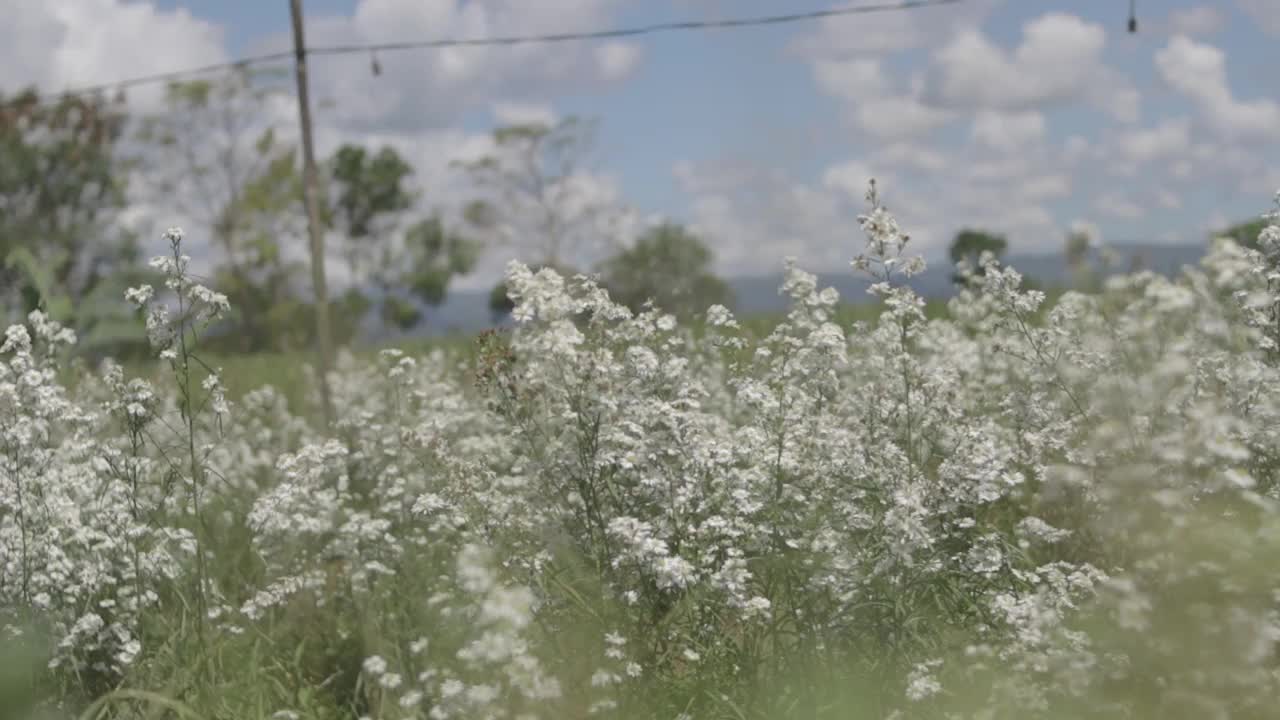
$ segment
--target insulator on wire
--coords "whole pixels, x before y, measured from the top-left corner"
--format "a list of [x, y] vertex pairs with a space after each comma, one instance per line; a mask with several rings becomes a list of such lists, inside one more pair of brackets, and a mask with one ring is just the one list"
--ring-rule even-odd
[[1136, 0], [1131, 0], [1130, 5], [1130, 16], [1128, 22], [1128, 32], [1131, 34], [1135, 34], [1138, 28], [1135, 8]]
[[373, 76], [380, 76], [382, 71], [381, 66], [377, 58], [376, 53], [371, 53], [371, 68]]

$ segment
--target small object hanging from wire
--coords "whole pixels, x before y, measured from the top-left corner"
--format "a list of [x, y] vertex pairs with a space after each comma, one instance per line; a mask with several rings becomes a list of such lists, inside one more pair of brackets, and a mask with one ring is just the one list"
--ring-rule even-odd
[[376, 51], [371, 53], [371, 69], [372, 73], [375, 77], [381, 75], [382, 69], [380, 64], [377, 58]]
[[1135, 7], [1136, 0], [1130, 0], [1130, 15], [1128, 21], [1128, 32], [1131, 34], [1136, 34], [1137, 30], [1137, 23]]

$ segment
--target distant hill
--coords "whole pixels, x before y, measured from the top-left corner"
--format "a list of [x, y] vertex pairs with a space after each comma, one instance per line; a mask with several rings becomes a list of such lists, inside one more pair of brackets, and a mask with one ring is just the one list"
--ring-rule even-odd
[[[426, 322], [408, 336], [437, 336], [454, 332], [472, 333], [494, 326], [488, 311], [488, 290], [457, 290], [449, 293], [444, 304], [435, 308], [425, 308]], [[1119, 258], [1115, 272], [1126, 272], [1135, 257], [1143, 268], [1171, 276], [1179, 273], [1183, 266], [1197, 264], [1205, 253], [1206, 247], [1191, 245], [1135, 244], [1112, 246]], [[774, 274], [726, 278], [736, 297], [735, 311], [742, 315], [784, 311], [787, 307], [786, 298], [778, 292], [784, 276], [779, 272]], [[1046, 287], [1060, 286], [1066, 283], [1069, 274], [1061, 256], [1037, 254], [1014, 255], [1006, 257], [1006, 263]], [[951, 268], [944, 260], [930, 265], [926, 272], [912, 279], [911, 286], [926, 298], [947, 298], [954, 292], [950, 278]], [[867, 281], [855, 275], [851, 269], [847, 272], [817, 273], [819, 287], [834, 287], [839, 293], [843, 302], [860, 302], [866, 298]], [[368, 338], [373, 341], [391, 340], [401, 334], [371, 330]]]

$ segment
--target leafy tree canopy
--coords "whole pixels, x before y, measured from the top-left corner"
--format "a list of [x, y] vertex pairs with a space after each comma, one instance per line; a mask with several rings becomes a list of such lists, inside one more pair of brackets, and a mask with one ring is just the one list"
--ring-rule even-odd
[[[966, 259], [973, 267], [976, 274], [982, 275], [983, 269], [978, 265], [983, 252], [990, 252], [998, 258], [1003, 256], [1007, 249], [1007, 239], [1003, 236], [976, 229], [962, 229], [954, 238], [949, 249], [950, 261], [955, 265]], [[953, 281], [958, 284], [964, 279], [957, 273], [952, 273]]]
[[444, 301], [453, 276], [469, 273], [474, 267], [479, 257], [479, 245], [476, 241], [448, 229], [439, 215], [435, 214], [412, 225], [405, 234], [403, 252], [400, 260], [384, 277], [383, 285], [387, 292], [382, 305], [382, 320], [390, 325], [406, 331], [422, 321], [422, 314], [414, 302], [436, 307]]
[[1249, 221], [1238, 223], [1218, 232], [1212, 233], [1212, 237], [1229, 237], [1240, 245], [1258, 250], [1259, 237], [1268, 224], [1266, 219], [1260, 217]]
[[713, 252], [702, 240], [678, 224], [664, 223], [645, 232], [632, 247], [624, 249], [603, 263], [600, 269], [604, 285], [615, 299], [638, 313], [649, 299], [662, 310], [684, 317], [703, 312], [713, 304], [732, 305], [732, 293], [727, 284], [712, 272]]
[[136, 239], [115, 223], [124, 205], [129, 159], [120, 153], [119, 144], [127, 118], [123, 98], [65, 97], [55, 101], [41, 98], [33, 88], [6, 97], [0, 93], [0, 318], [15, 318], [37, 307], [78, 331], [81, 350], [95, 352], [100, 349], [125, 350], [119, 339], [132, 335], [125, 330], [132, 316], [122, 294], [129, 281], [138, 277]]

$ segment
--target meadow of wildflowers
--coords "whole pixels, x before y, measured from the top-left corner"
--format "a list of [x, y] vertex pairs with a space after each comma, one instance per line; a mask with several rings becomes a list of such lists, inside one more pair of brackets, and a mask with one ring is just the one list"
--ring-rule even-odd
[[475, 355], [384, 353], [377, 364], [341, 363], [330, 378], [339, 418], [326, 429], [303, 420], [268, 386], [231, 403], [199, 350], [203, 330], [228, 309], [226, 298], [190, 277], [178, 229], [165, 234], [169, 253], [152, 261], [166, 285], [129, 290], [168, 380], [153, 385], [109, 363], [66, 386], [64, 357], [75, 336], [37, 313], [5, 332], [0, 360], [0, 714], [5, 717], [386, 718], [1276, 718], [1280, 682], [1280, 208], [1257, 251], [1219, 240], [1202, 264], [1171, 280], [1148, 272], [1110, 278], [1097, 294], [1066, 293], [1053, 305], [990, 259], [937, 320], [901, 280], [924, 268], [872, 187], [861, 223], [868, 241], [850, 270], [870, 274], [883, 312], [875, 323], [835, 324], [836, 293], [788, 262], [789, 315], [767, 334], [747, 333], [723, 306], [710, 307], [696, 332], [656, 309], [635, 316], [587, 279], [509, 266], [516, 330], [480, 336]]

